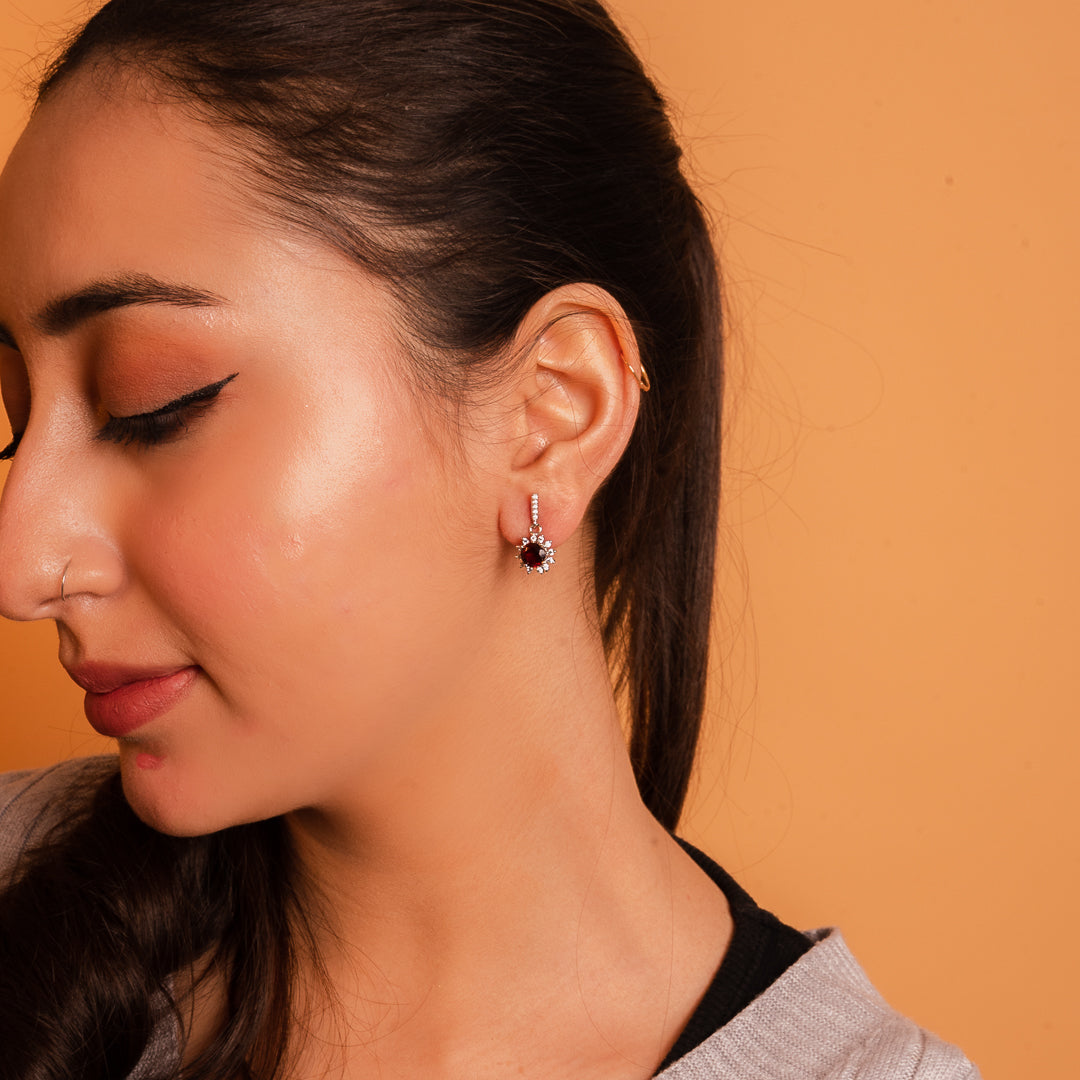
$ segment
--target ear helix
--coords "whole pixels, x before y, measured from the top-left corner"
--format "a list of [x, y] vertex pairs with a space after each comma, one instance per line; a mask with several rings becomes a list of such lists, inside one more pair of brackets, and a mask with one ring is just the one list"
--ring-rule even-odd
[[550, 541], [545, 540], [539, 520], [539, 495], [534, 493], [531, 497], [531, 523], [528, 536], [522, 538], [521, 543], [516, 546], [517, 557], [527, 574], [535, 570], [541, 574], [549, 571], [554, 564], [555, 551]]

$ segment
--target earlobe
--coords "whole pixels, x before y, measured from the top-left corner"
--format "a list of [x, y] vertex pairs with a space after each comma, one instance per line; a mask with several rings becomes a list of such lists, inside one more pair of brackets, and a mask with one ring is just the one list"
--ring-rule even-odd
[[528, 531], [529, 496], [538, 491], [544, 508], [544, 527], [547, 538], [558, 546], [578, 529], [594, 494], [619, 460], [630, 438], [638, 412], [640, 393], [648, 385], [632, 328], [620, 305], [603, 288], [579, 283], [554, 290], [533, 306], [522, 322], [515, 342], [526, 354], [516, 386], [517, 431], [511, 463], [506, 505], [500, 515], [504, 536], [516, 545]]

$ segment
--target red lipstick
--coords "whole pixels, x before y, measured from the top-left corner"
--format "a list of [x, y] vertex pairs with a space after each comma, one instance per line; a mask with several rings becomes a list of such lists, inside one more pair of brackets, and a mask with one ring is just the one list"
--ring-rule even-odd
[[88, 663], [68, 670], [72, 679], [87, 692], [84, 703], [85, 714], [90, 723], [100, 734], [115, 738], [124, 737], [168, 710], [184, 696], [194, 682], [199, 670], [194, 666], [175, 669], [155, 670], [124, 668], [116, 665]]

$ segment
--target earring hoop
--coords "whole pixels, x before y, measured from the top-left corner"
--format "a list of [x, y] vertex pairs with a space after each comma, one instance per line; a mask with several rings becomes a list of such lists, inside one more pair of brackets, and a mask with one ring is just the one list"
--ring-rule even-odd
[[643, 363], [639, 358], [637, 371], [634, 367], [624, 356], [623, 361], [625, 365], [635, 377], [642, 392], [648, 392], [651, 388], [651, 382]]
[[526, 573], [530, 573], [534, 570], [541, 574], [548, 572], [554, 564], [555, 551], [550, 541], [546, 540], [539, 522], [538, 514], [539, 496], [534, 493], [531, 497], [531, 523], [528, 536], [522, 538], [521, 542], [516, 548], [518, 558]]

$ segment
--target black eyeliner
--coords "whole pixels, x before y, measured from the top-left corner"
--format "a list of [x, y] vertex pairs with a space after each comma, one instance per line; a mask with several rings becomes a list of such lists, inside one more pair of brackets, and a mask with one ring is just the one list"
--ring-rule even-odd
[[138, 443], [149, 445], [163, 441], [186, 428], [185, 412], [209, 405], [226, 385], [237, 377], [238, 373], [233, 373], [223, 379], [188, 393], [152, 411], [124, 416], [110, 416], [95, 437], [98, 440], [127, 445]]
[[236, 378], [238, 373], [234, 373], [217, 382], [190, 392], [150, 412], [120, 416], [110, 416], [110, 421], [124, 422], [151, 418], [180, 410], [189, 405], [205, 401], [211, 399], [217, 395], [223, 387]]
[[4, 461], [11, 460], [14, 456], [22, 436], [22, 432], [14, 434], [11, 442], [4, 448], [0, 452], [0, 461]]

